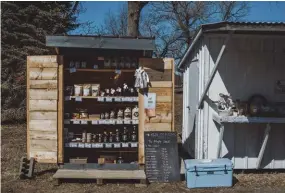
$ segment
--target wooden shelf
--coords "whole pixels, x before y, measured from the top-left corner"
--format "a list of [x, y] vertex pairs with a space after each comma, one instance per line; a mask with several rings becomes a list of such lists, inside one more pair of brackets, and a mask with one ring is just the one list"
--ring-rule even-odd
[[91, 143], [73, 142], [67, 142], [66, 144], [65, 142], [65, 147], [72, 148], [76, 148], [97, 149], [118, 149], [118, 153], [120, 148], [137, 148], [138, 146], [138, 142], [128, 142], [124, 143], [122, 142], [115, 143], [117, 142], [111, 143]]
[[91, 96], [65, 96], [65, 101], [68, 101], [72, 99], [75, 99], [75, 101], [81, 101], [83, 99], [97, 99], [99, 103], [100, 102], [104, 102], [108, 103], [113, 102], [138, 102], [138, 97], [134, 96], [136, 97], [131, 96], [127, 97], [121, 97], [123, 96], [115, 97], [112, 96], [108, 97]]
[[239, 124], [246, 123], [281, 123], [285, 123], [285, 118], [277, 117], [255, 117], [237, 116], [220, 116], [216, 114], [213, 114], [213, 118], [216, 122], [221, 123], [241, 123]]
[[[76, 69], [76, 73], [77, 71], [80, 72], [113, 72], [115, 73], [116, 71], [127, 72], [132, 72], [134, 73], [136, 69]], [[69, 68], [64, 69], [69, 71], [71, 69]]]
[[97, 120], [87, 119], [65, 119], [64, 122], [64, 124], [82, 125], [88, 125], [89, 123], [93, 125], [135, 125], [139, 124], [139, 120], [128, 120], [108, 119], [101, 119]]

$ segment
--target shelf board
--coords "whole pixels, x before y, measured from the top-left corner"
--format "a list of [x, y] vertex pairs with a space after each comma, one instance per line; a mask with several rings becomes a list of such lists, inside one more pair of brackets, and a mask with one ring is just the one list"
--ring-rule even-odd
[[238, 123], [242, 124], [247, 123], [281, 123], [285, 123], [285, 118], [275, 117], [255, 117], [237, 116], [220, 116], [216, 114], [213, 114], [213, 118], [216, 122], [221, 123]]
[[[136, 69], [76, 69], [76, 71], [83, 72], [113, 72], [115, 73], [116, 71], [127, 72], [132, 72], [134, 73]], [[69, 68], [64, 69], [69, 71], [71, 69]]]
[[123, 96], [114, 97], [116, 96], [105, 97], [95, 96], [65, 96], [65, 101], [70, 101], [71, 99], [75, 99], [75, 101], [82, 101], [82, 99], [97, 99], [99, 103], [100, 102], [104, 102], [108, 103], [113, 102], [138, 102], [138, 97], [136, 96], [132, 97], [134, 96], [121, 97]]
[[72, 148], [78, 148], [95, 149], [114, 149], [118, 149], [118, 153], [119, 152], [121, 148], [137, 148], [138, 146], [138, 142], [128, 142], [124, 143], [122, 142], [115, 143], [117, 142], [111, 143], [91, 143], [73, 142], [66, 142], [65, 145], [65, 147]]
[[101, 119], [97, 120], [87, 119], [65, 119], [64, 122], [64, 124], [82, 125], [88, 125], [90, 122], [93, 125], [135, 125], [139, 124], [139, 120], [127, 120], [109, 119]]

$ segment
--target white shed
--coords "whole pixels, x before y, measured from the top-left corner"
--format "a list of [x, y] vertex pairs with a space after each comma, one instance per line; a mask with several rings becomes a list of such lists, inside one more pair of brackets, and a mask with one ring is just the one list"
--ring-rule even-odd
[[[183, 73], [183, 132], [182, 136], [184, 147], [195, 159], [213, 159], [219, 157], [225, 157], [231, 159], [235, 169], [285, 169], [285, 54], [285, 23], [260, 23], [238, 22], [222, 22], [202, 25], [178, 66]], [[272, 108], [280, 109], [268, 116], [231, 115], [220, 115], [215, 101], [219, 100], [219, 93], [229, 95], [235, 100], [247, 101], [252, 95], [257, 94], [264, 96]]]

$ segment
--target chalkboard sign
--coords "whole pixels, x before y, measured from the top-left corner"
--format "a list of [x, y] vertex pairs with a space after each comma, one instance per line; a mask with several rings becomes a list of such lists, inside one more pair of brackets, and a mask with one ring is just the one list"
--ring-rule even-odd
[[179, 164], [177, 138], [176, 132], [145, 132], [144, 136], [145, 146], [145, 166], [147, 179], [151, 182], [171, 182], [180, 180], [180, 173]]

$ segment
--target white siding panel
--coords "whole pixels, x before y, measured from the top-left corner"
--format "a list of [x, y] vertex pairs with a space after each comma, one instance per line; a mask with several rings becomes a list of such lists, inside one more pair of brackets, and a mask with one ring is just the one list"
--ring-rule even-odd
[[[274, 94], [274, 84], [276, 80], [285, 78], [285, 64], [284, 66], [285, 57], [284, 40], [272, 39], [267, 38], [263, 40], [255, 38], [251, 40], [247, 38], [240, 38], [238, 39], [233, 39], [233, 43], [226, 52], [221, 61], [221, 65], [213, 81], [208, 94], [211, 100], [218, 100], [220, 92], [226, 94], [230, 93], [234, 99], [248, 100], [250, 96], [257, 93], [263, 95], [270, 101], [285, 102], [285, 95]], [[224, 140], [222, 144], [222, 156], [232, 159], [236, 169], [255, 169], [258, 155], [263, 139], [265, 124], [245, 124], [241, 125], [233, 124], [227, 124], [225, 127]], [[267, 146], [261, 166], [263, 168], [272, 169], [285, 168], [285, 124], [273, 125]], [[200, 128], [203, 133], [197, 136], [202, 140], [203, 145], [197, 144], [198, 152], [207, 150], [204, 158], [215, 158], [219, 136], [219, 130], [212, 119], [212, 115], [216, 111], [209, 105], [205, 103], [204, 109], [199, 111], [202, 113]], [[203, 49], [203, 53], [202, 64], [211, 67], [208, 69], [202, 66], [202, 77], [200, 84], [200, 95], [208, 78], [209, 74], [213, 68], [217, 56], [222, 45], [223, 39], [212, 37], [207, 41], [207, 48], [209, 48], [209, 55], [207, 55], [208, 49]], [[202, 158], [200, 154], [198, 158]]]

